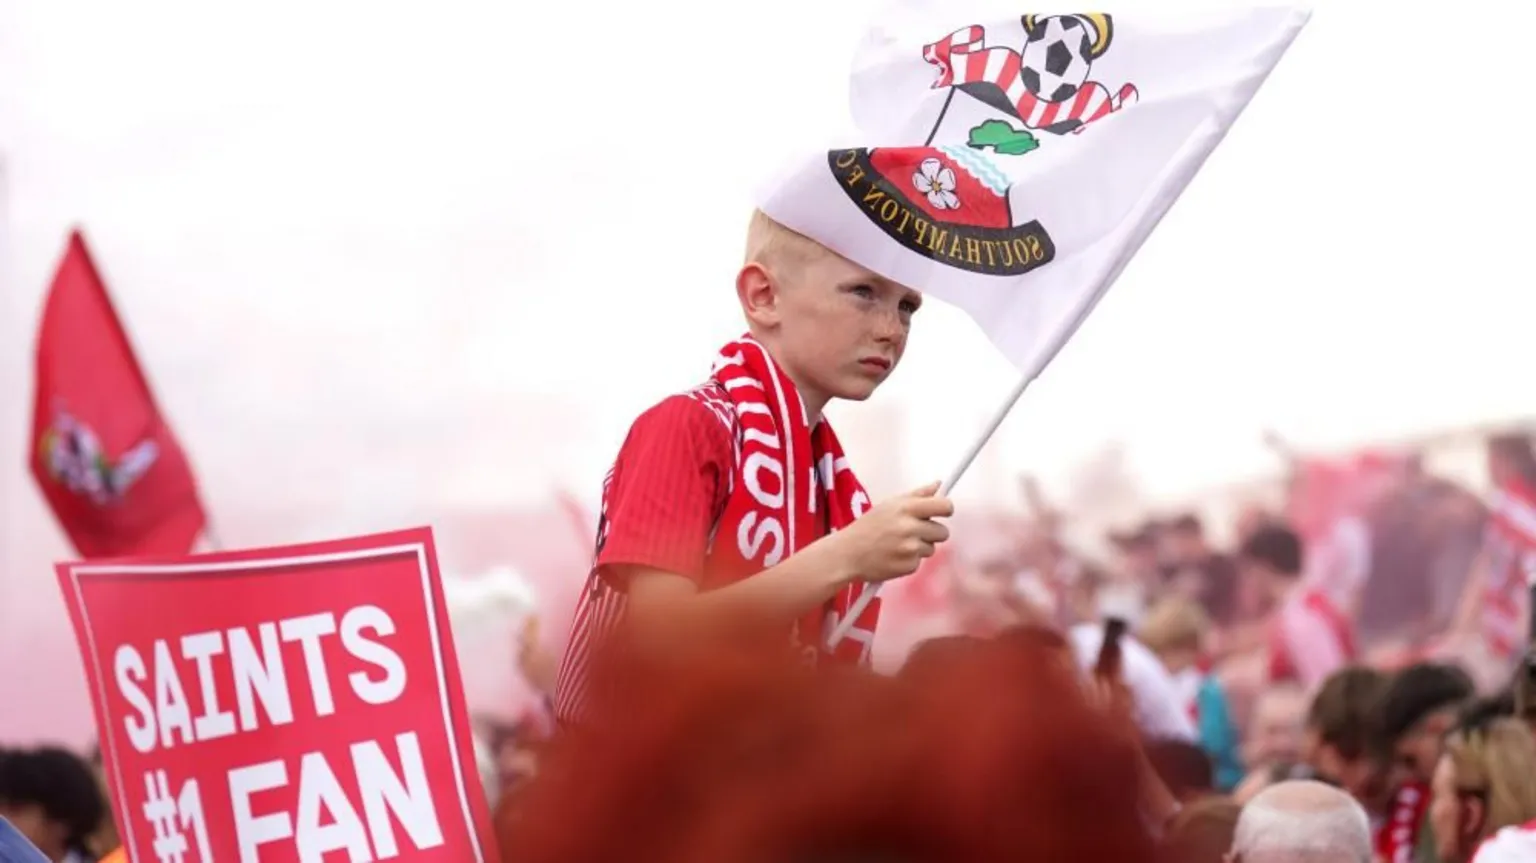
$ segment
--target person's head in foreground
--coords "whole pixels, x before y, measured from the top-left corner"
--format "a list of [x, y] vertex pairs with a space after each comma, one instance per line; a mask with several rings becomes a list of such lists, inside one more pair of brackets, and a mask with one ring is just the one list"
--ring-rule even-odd
[[74, 854], [86, 859], [95, 859], [96, 850], [90, 847], [90, 840], [104, 818], [108, 818], [107, 807], [95, 777], [86, 761], [62, 748], [0, 751], [0, 816], [8, 820], [50, 860], [61, 861]]
[[1474, 685], [1467, 673], [1457, 666], [1438, 663], [1417, 663], [1394, 674], [1381, 698], [1377, 741], [1389, 758], [1414, 781], [1429, 782], [1439, 761], [1446, 733], [1456, 724], [1459, 714], [1474, 695]]
[[1060, 642], [1014, 636], [1007, 639], [952, 639], [919, 653], [901, 676], [885, 678], [855, 667], [809, 670], [782, 657], [718, 646], [659, 667], [637, 668], [633, 654], [609, 654], [622, 665], [615, 690], [625, 721], [571, 734], [555, 744], [541, 774], [528, 788], [515, 828], [501, 838], [520, 863], [596, 863], [602, 861], [689, 863], [994, 863], [1006, 860], [1067, 860], [1083, 863], [1140, 863], [1153, 860], [1154, 844], [1142, 815], [1134, 743], [1129, 726], [1090, 705]]
[[1525, 723], [1504, 716], [1459, 727], [1446, 737], [1444, 751], [1434, 772], [1430, 817], [1440, 863], [1461, 863], [1470, 859], [1480, 844], [1502, 828], [1520, 825], [1536, 819], [1536, 741]]
[[1372, 863], [1373, 850], [1368, 817], [1361, 805], [1343, 791], [1325, 783], [1309, 780], [1293, 780], [1278, 783], [1259, 793], [1243, 807], [1237, 823], [1231, 851], [1227, 856], [1228, 863]]
[[1381, 791], [1385, 766], [1372, 745], [1376, 731], [1377, 711], [1389, 678], [1379, 671], [1361, 666], [1347, 666], [1326, 678], [1312, 702], [1307, 718], [1304, 748], [1305, 760], [1319, 778], [1339, 786], [1358, 799], [1368, 800]]
[[891, 374], [904, 352], [912, 317], [923, 301], [919, 293], [880, 276], [836, 254], [811, 239], [789, 230], [759, 211], [754, 211], [748, 230], [746, 260], [737, 277], [736, 290], [752, 336], [764, 345], [798, 388], [813, 419], [830, 399], [865, 400]]

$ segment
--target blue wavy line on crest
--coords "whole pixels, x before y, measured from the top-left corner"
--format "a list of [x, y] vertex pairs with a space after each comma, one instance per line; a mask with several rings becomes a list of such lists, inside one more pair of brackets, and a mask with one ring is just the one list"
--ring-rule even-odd
[[989, 161], [987, 157], [967, 145], [941, 145], [936, 148], [948, 156], [1000, 196], [1006, 196], [1011, 184], [1005, 174]]

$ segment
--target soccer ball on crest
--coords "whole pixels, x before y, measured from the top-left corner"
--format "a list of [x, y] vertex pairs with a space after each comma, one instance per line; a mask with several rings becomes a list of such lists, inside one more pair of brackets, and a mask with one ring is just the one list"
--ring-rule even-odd
[[1027, 38], [1021, 53], [1021, 80], [1031, 93], [1048, 102], [1060, 102], [1074, 97], [1088, 78], [1093, 59], [1103, 52], [1107, 36], [1088, 16], [1064, 15], [1039, 18], [1026, 15], [1024, 22]]

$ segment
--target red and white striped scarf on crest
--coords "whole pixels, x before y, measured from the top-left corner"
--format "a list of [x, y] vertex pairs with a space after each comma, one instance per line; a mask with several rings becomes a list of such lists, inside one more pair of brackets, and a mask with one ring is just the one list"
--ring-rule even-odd
[[[735, 414], [737, 465], [728, 499], [718, 523], [710, 553], [712, 575], [725, 584], [757, 574], [790, 557], [820, 537], [848, 526], [869, 508], [869, 498], [851, 470], [835, 433], [824, 419], [811, 428], [807, 423], [804, 404], [795, 386], [759, 342], [745, 336], [723, 347], [711, 376], [729, 395]], [[879, 613], [878, 598], [861, 615], [851, 633], [828, 655], [826, 640], [867, 586], [860, 582], [847, 587], [822, 608], [808, 614], [796, 625], [797, 646], [821, 661], [868, 662]]]
[[985, 47], [985, 28], [974, 25], [959, 29], [943, 39], [925, 46], [923, 52], [924, 59], [939, 70], [937, 80], [931, 85], [935, 89], [981, 83], [993, 84], [1001, 90], [1021, 121], [1031, 129], [1046, 129], [1065, 123], [1075, 123], [1074, 131], [1080, 131], [1093, 122], [1137, 101], [1138, 93], [1134, 85], [1126, 84], [1115, 94], [1098, 81], [1085, 81], [1073, 96], [1058, 102], [1051, 102], [1030, 91], [1024, 82], [1022, 56], [1010, 47]]
[[1495, 489], [1490, 500], [1490, 523], [1486, 547], [1488, 555], [1487, 580], [1484, 587], [1482, 625], [1487, 646], [1495, 656], [1505, 659], [1515, 656], [1527, 639], [1529, 587], [1536, 579], [1536, 491], [1519, 480]]

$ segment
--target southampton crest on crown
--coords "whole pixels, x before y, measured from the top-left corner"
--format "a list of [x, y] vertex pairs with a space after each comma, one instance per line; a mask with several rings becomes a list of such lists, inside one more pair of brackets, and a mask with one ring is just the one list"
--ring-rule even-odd
[[971, 272], [1002, 276], [1019, 276], [1054, 260], [1056, 249], [1044, 225], [1019, 211], [1028, 207], [1028, 193], [1013, 182], [1010, 161], [1026, 157], [1052, 139], [1065, 145], [1097, 121], [1136, 102], [1138, 90], [1128, 82], [1112, 90], [1092, 77], [1094, 63], [1108, 51], [1114, 36], [1112, 17], [1098, 12], [1049, 16], [1022, 15], [1022, 41], [990, 44], [984, 26], [964, 27], [923, 48], [922, 59], [934, 69], [933, 89], [948, 91], [924, 146], [841, 150], [829, 152], [829, 167], [853, 202], [893, 240], [931, 260]]

